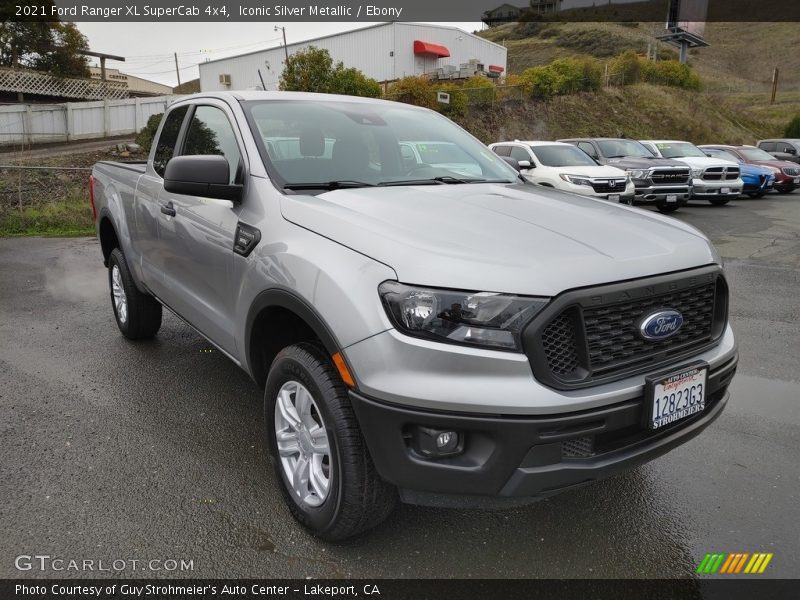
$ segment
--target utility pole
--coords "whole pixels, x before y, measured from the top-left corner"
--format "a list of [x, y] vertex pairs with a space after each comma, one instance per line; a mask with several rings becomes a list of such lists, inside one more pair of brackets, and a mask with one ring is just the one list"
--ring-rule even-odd
[[779, 74], [779, 70], [776, 66], [773, 73], [771, 100], [770, 105], [775, 103], [778, 86]]
[[285, 58], [287, 64], [288, 62], [289, 57], [288, 53], [288, 49], [286, 40], [286, 36], [285, 27], [280, 27], [276, 25], [274, 28], [274, 31], [282, 30], [283, 40], [283, 44], [285, 52]]
[[174, 54], [175, 66], [178, 86], [182, 85], [181, 84], [180, 74], [179, 69], [177, 53], [176, 51]]

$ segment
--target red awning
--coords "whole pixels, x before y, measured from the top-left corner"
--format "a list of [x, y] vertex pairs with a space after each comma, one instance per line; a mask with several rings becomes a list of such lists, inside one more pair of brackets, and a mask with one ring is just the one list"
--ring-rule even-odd
[[503, 67], [496, 65], [489, 65], [487, 69], [491, 72], [503, 73], [505, 69]]
[[414, 55], [427, 55], [439, 58], [449, 57], [450, 55], [448, 48], [444, 46], [418, 40], [414, 40]]

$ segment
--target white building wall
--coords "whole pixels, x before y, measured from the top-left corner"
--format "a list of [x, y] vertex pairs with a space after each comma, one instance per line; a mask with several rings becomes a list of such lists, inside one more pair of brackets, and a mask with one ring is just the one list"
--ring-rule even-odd
[[[355, 67], [366, 75], [379, 81], [395, 80], [401, 77], [434, 71], [444, 64], [458, 65], [473, 58], [481, 60], [485, 65], [494, 64], [506, 68], [506, 48], [455, 28], [407, 23], [387, 23], [381, 25], [288, 45], [289, 55], [310, 46], [327, 49], [335, 62], [342, 61], [346, 67]], [[260, 88], [259, 68], [267, 90], [277, 90], [286, 54], [282, 46], [271, 49], [199, 64], [201, 91], [218, 91]], [[413, 45], [415, 39], [446, 46], [452, 55], [448, 58], [437, 59], [414, 56]], [[220, 84], [219, 78], [221, 74], [231, 75], [231, 86]]]

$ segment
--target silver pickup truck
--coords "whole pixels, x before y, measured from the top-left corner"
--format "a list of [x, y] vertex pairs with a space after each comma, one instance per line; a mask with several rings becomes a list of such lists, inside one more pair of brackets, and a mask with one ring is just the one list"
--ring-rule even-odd
[[[530, 185], [506, 162], [446, 118], [428, 110], [398, 103], [341, 96], [266, 92], [191, 95], [169, 106], [145, 164], [97, 163], [90, 180], [91, 195], [117, 326], [131, 341], [157, 335], [164, 306], [170, 309], [244, 370], [264, 389], [266, 442], [290, 512], [317, 536], [336, 541], [381, 523], [399, 500], [424, 504], [478, 504], [543, 497], [632, 468], [694, 437], [722, 413], [737, 363], [736, 343], [728, 322], [728, 289], [720, 258], [706, 238], [691, 226], [662, 215]], [[402, 151], [408, 142], [459, 148], [458, 169], [447, 161]]]

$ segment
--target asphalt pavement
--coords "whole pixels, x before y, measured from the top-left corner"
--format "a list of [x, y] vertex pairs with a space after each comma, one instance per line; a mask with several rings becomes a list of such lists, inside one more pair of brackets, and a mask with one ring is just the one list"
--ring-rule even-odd
[[[81, 576], [302, 577], [686, 577], [693, 573], [706, 552], [772, 552], [775, 556], [763, 577], [800, 577], [800, 192], [716, 207], [699, 203], [675, 214], [710, 235], [724, 257], [732, 292], [731, 320], [740, 344], [741, 360], [727, 411], [703, 434], [665, 456], [631, 472], [524, 507], [501, 511], [440, 509], [402, 506], [386, 524], [354, 540], [334, 545], [318, 541], [293, 522], [284, 504], [264, 451], [261, 392], [247, 376], [177, 318], [166, 312], [160, 335], [153, 341], [132, 344], [120, 335], [114, 323], [99, 245], [94, 239], [0, 239], [0, 578]], [[94, 573], [70, 569], [69, 561], [93, 560]]]

